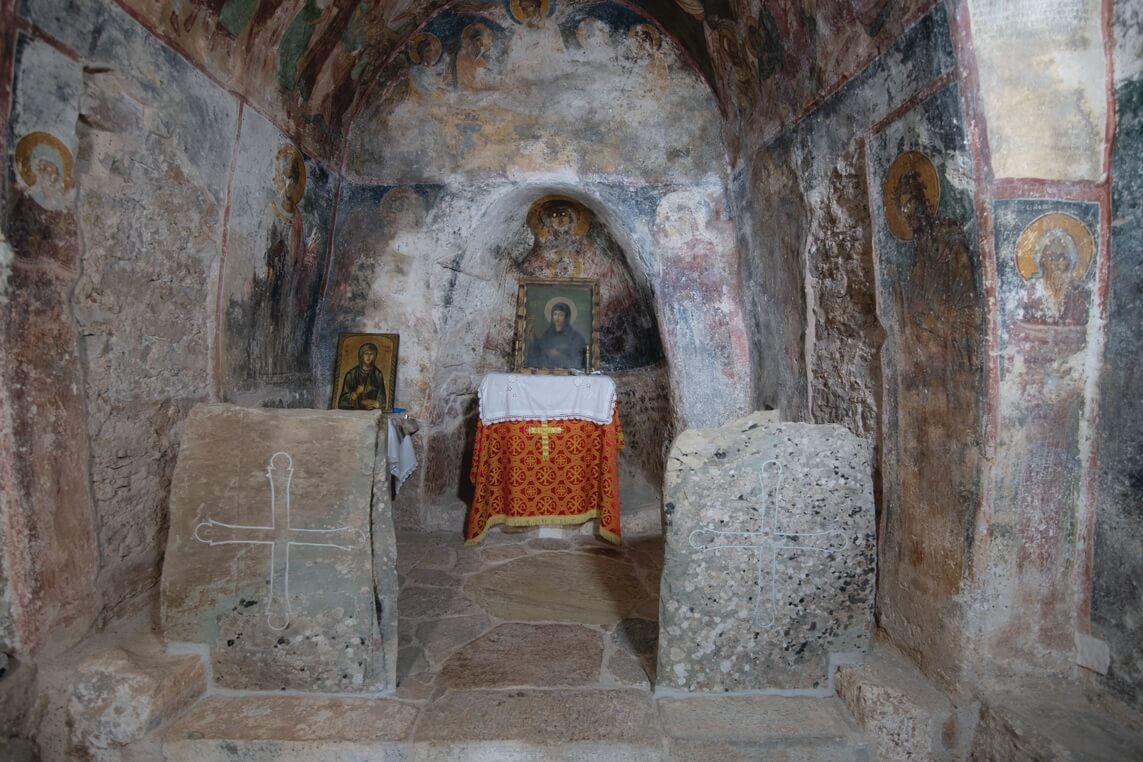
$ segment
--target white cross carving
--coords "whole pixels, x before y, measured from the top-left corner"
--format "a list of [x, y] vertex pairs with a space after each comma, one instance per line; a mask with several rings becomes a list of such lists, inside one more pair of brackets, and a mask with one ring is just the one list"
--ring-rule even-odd
[[[800, 550], [826, 552], [844, 550], [850, 542], [842, 530], [827, 530], [803, 533], [785, 533], [777, 530], [775, 517], [770, 517], [776, 528], [767, 528], [767, 509], [773, 515], [777, 510], [777, 500], [782, 480], [783, 466], [775, 460], [763, 462], [759, 478], [762, 491], [762, 529], [758, 531], [730, 531], [715, 529], [696, 529], [689, 535], [689, 543], [692, 548], [703, 551], [725, 548], [740, 548], [757, 549], [758, 568], [757, 575], [758, 594], [756, 595], [752, 623], [757, 627], [767, 628], [773, 626], [777, 604], [776, 586], [773, 582], [777, 575], [777, 564], [779, 552], [787, 550]], [[763, 593], [766, 589], [767, 566], [771, 578], [768, 616], [764, 621], [760, 618]], [[767, 468], [776, 473], [772, 490], [767, 491]]]
[[[270, 570], [268, 599], [266, 608], [268, 625], [275, 631], [284, 630], [289, 624], [292, 612], [289, 597], [289, 558], [291, 546], [329, 547], [347, 551], [364, 547], [368, 540], [360, 528], [342, 527], [331, 529], [297, 528], [290, 524], [290, 488], [294, 469], [291, 456], [283, 451], [271, 455], [265, 475], [270, 483], [271, 513], [269, 526], [227, 524], [210, 518], [196, 526], [194, 532], [195, 539], [212, 546], [230, 544], [270, 545]], [[284, 515], [279, 522], [278, 494], [283, 495]], [[275, 590], [280, 583], [283, 593], [276, 597]], [[219, 528], [235, 530], [223, 535]]]

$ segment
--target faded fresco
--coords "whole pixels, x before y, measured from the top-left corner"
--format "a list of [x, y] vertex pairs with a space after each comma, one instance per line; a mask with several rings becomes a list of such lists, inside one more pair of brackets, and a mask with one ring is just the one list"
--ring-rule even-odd
[[[750, 356], [742, 310], [736, 259], [725, 255], [734, 249], [733, 230], [712, 197], [696, 190], [679, 190], [666, 194], [659, 202], [655, 212], [654, 235], [658, 253], [658, 307], [664, 328], [665, 355], [680, 377], [676, 393], [683, 395], [679, 402], [686, 427], [715, 425], [725, 422], [728, 407], [738, 413], [747, 413], [750, 388], [743, 369], [749, 368]], [[703, 357], [700, 363], [689, 358]]]
[[337, 338], [340, 333], [400, 333], [401, 347], [394, 404], [418, 410], [429, 394], [428, 379], [432, 347], [437, 339], [432, 309], [435, 299], [431, 276], [440, 254], [425, 224], [441, 190], [440, 186], [360, 186], [344, 184], [340, 195], [331, 266], [315, 346], [321, 390], [332, 387]]
[[993, 564], [1000, 564], [1005, 577], [1016, 584], [996, 588], [1021, 597], [1008, 601], [1013, 606], [1036, 606], [1038, 617], [1020, 616], [1021, 638], [1013, 638], [1008, 630], [1015, 622], [998, 621], [997, 653], [1009, 653], [1032, 649], [1071, 653], [1074, 628], [1078, 532], [1076, 507], [1081, 501], [1080, 431], [1087, 374], [1087, 335], [1098, 255], [1095, 234], [1100, 220], [1097, 204], [1034, 200], [1004, 200], [993, 205], [998, 266], [1001, 333], [1000, 393], [1004, 414], [1000, 423], [1002, 441], [1010, 443], [1003, 477], [994, 495], [993, 536], [1010, 537], [1011, 551], [993, 554]]
[[[477, 93], [497, 80], [544, 77], [544, 61], [530, 55], [542, 39], [564, 44], [589, 60], [593, 50], [619, 41], [635, 55], [654, 54], [661, 44], [660, 24], [717, 92], [724, 112], [741, 118], [743, 125], [766, 141], [816, 105], [822, 93], [834, 90], [864, 66], [934, 2], [930, 0], [831, 0], [809, 4], [794, 0], [677, 0], [663, 3], [641, 0], [633, 5], [656, 19], [657, 25], [615, 3], [534, 0], [468, 3], [437, 15], [444, 2], [317, 0], [125, 0], [124, 5], [206, 70], [271, 113], [278, 114], [303, 135], [303, 147], [329, 158], [373, 80], [399, 81], [393, 99], [416, 98], [443, 84]], [[429, 53], [439, 43], [440, 55], [416, 56], [424, 69], [406, 82], [388, 66], [394, 52], [403, 46]], [[494, 119], [481, 123], [486, 132], [496, 129]], [[464, 139], [465, 128], [456, 124], [457, 138]]]
[[[350, 132], [347, 161], [349, 173], [394, 185], [447, 179], [456, 174], [573, 171], [582, 177], [593, 174], [667, 177], [704, 175], [725, 163], [721, 127], [710, 89], [661, 30], [633, 11], [613, 4], [567, 7], [544, 3], [545, 11], [521, 22], [506, 5], [463, 6], [438, 14], [415, 35], [378, 82]], [[664, 113], [691, 115], [687, 119], [663, 120]]]
[[[74, 135], [74, 101], [80, 86], [79, 66], [47, 45], [22, 37], [17, 47], [15, 83], [16, 113], [7, 126], [6, 144], [14, 149], [5, 183], [2, 239], [10, 245], [13, 258], [0, 264], [4, 282], [0, 289], [0, 382], [5, 390], [0, 405], [10, 412], [9, 424], [16, 457], [8, 459], [10, 484], [21, 492], [4, 510], [5, 527], [0, 533], [5, 563], [0, 582], [21, 592], [6, 597], [0, 615], [0, 649], [9, 654], [35, 651], [51, 632], [76, 624], [86, 629], [101, 602], [94, 583], [99, 553], [91, 491], [82, 368], [79, 353], [79, 335], [69, 302], [81, 268], [81, 231], [75, 212]], [[37, 91], [34, 84], [47, 75], [57, 84], [50, 92]]]
[[929, 0], [828, 0], [811, 4], [798, 0], [674, 0], [692, 18], [701, 23], [706, 52], [713, 70], [713, 81], [725, 114], [739, 122], [744, 134], [752, 136], [754, 145], [766, 143], [819, 104], [823, 94], [832, 92], [856, 74], [934, 3]]
[[313, 336], [327, 254], [333, 179], [325, 169], [302, 154], [295, 145], [274, 134], [274, 128], [246, 112], [239, 144], [239, 169], [234, 176], [234, 197], [226, 257], [224, 349], [226, 400], [272, 407], [313, 407]]
[[967, 564], [975, 512], [980, 501], [983, 410], [984, 326], [980, 267], [971, 202], [971, 175], [957, 90], [949, 86], [917, 106], [869, 140], [870, 206], [873, 216], [879, 316], [888, 333], [883, 352], [884, 393], [882, 466], [884, 501], [883, 566], [888, 577], [899, 581], [904, 599], [905, 616], [940, 627], [938, 616], [917, 617], [908, 614], [911, 605], [932, 606], [933, 595], [947, 602], [960, 589]]

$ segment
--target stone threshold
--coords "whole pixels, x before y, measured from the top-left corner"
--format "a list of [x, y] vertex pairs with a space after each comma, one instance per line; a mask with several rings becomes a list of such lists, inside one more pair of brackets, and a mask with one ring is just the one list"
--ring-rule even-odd
[[714, 696], [657, 699], [647, 691], [632, 689], [529, 689], [449, 690], [426, 704], [391, 698], [208, 695], [165, 729], [127, 750], [124, 759], [205, 760], [674, 760], [798, 759], [817, 760], [867, 759], [868, 744], [837, 698], [761, 696]]

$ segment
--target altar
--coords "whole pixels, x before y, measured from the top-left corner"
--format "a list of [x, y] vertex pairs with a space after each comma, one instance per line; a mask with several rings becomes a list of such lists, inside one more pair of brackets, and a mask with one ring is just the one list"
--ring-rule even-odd
[[470, 476], [475, 489], [465, 533], [466, 544], [480, 543], [489, 528], [501, 524], [520, 526], [580, 524], [598, 517], [600, 537], [617, 544], [621, 541], [618, 475], [618, 452], [623, 446], [623, 434], [619, 423], [614, 382], [608, 377], [596, 375], [551, 376], [497, 373], [486, 375], [479, 388], [480, 416], [477, 426]]

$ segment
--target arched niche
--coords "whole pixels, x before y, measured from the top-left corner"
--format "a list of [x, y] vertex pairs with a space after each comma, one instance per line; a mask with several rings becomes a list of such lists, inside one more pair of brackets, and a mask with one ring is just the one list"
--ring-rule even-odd
[[[336, 334], [343, 331], [400, 333], [397, 403], [421, 419], [422, 467], [416, 476], [421, 506], [451, 500], [454, 504], [435, 512], [450, 516], [467, 486], [466, 443], [474, 429], [475, 391], [484, 373], [511, 369], [516, 287], [519, 277], [576, 273], [538, 254], [527, 211], [540, 198], [561, 197], [591, 213], [588, 240], [608, 257], [580, 268], [579, 275], [622, 275], [623, 285], [604, 293], [603, 369], [619, 381], [622, 417], [654, 428], [628, 439], [635, 443], [625, 457], [656, 483], [673, 433], [684, 426], [717, 424], [747, 410], [749, 367], [738, 289], [736, 231], [726, 212], [729, 177], [717, 104], [703, 79], [665, 36], [647, 33], [645, 18], [605, 2], [588, 14], [564, 8], [536, 25], [517, 23], [500, 7], [444, 12], [422, 28], [366, 98], [347, 139], [329, 272], [318, 329], [319, 394], [329, 394]], [[636, 315], [633, 333], [625, 318], [630, 310]], [[441, 528], [458, 528], [456, 520], [441, 520]]]

